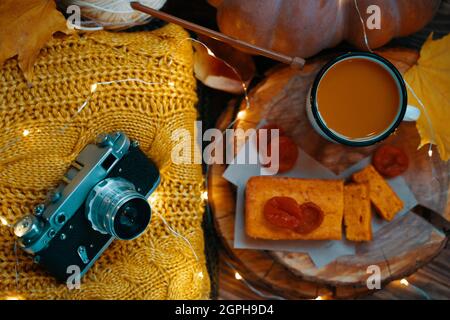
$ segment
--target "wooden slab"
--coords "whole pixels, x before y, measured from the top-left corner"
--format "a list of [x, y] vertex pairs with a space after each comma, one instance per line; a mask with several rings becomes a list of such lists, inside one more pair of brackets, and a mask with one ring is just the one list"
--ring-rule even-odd
[[[235, 249], [233, 245], [234, 237], [235, 191], [222, 175], [226, 167], [222, 165], [212, 165], [209, 171], [209, 196], [217, 231], [230, 255], [236, 262], [244, 274], [254, 283], [270, 289], [286, 297], [307, 297], [312, 298], [318, 295], [330, 295], [336, 297], [351, 297], [367, 293], [366, 281], [369, 275], [366, 271], [368, 266], [373, 265], [380, 267], [383, 284], [410, 274], [428, 262], [440, 252], [445, 245], [447, 240], [443, 235], [434, 231], [433, 227], [425, 221], [411, 213], [391, 223], [374, 235], [374, 240], [367, 244], [357, 246], [357, 255], [341, 257], [323, 268], [317, 269], [307, 254]], [[244, 118], [236, 123], [236, 127], [244, 129], [254, 128], [262, 118], [281, 126], [305, 152], [335, 172], [339, 172], [364, 158], [373, 152], [374, 147], [352, 148], [330, 143], [319, 136], [310, 126], [304, 110], [307, 92], [317, 72], [330, 56], [312, 60], [300, 71], [284, 67], [272, 70], [267, 76], [250, 94], [251, 109], [247, 110]], [[440, 161], [437, 156], [429, 159], [426, 149], [416, 150], [419, 141], [419, 137], [413, 123], [403, 123], [387, 143], [401, 145], [411, 158], [411, 165], [404, 177], [420, 203], [442, 213], [448, 212], [447, 200], [449, 183], [449, 165]], [[404, 72], [418, 60], [417, 52], [405, 49], [389, 49], [378, 52], [397, 66], [400, 71]], [[218, 127], [223, 128], [233, 120], [234, 111], [230, 107], [219, 120]], [[244, 141], [237, 141], [237, 151]]]

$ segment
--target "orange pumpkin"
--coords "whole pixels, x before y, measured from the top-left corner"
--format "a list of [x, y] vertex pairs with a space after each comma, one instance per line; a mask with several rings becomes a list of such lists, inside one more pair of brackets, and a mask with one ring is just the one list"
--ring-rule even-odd
[[376, 48], [382, 46], [395, 37], [408, 35], [421, 29], [432, 19], [440, 4], [441, 0], [208, 0], [211, 4], [217, 8], [217, 19], [220, 30], [224, 33], [247, 42], [293, 56], [309, 57], [326, 48], [333, 47], [345, 40], [361, 49], [366, 49], [361, 21], [355, 3], [356, 2], [364, 22], [371, 17], [375, 17], [368, 6], [377, 5], [380, 9], [380, 29], [370, 29], [366, 27], [367, 37], [371, 48]]

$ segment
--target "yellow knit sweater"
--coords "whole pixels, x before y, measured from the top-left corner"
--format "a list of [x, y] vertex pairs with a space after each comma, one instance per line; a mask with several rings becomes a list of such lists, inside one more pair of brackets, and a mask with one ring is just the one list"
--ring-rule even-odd
[[[54, 39], [42, 50], [34, 69], [35, 79], [31, 88], [26, 84], [15, 59], [8, 60], [0, 71], [0, 214], [11, 224], [23, 215], [31, 212], [33, 206], [44, 200], [48, 191], [56, 185], [78, 153], [100, 133], [121, 130], [133, 139], [138, 140], [143, 151], [156, 162], [161, 172], [161, 182], [152, 205], [153, 213], [151, 224], [143, 235], [132, 241], [115, 241], [82, 279], [81, 289], [70, 290], [64, 285], [58, 283], [20, 249], [14, 254], [15, 239], [10, 228], [0, 225], [0, 297], [17, 296], [28, 299], [208, 299], [210, 287], [205, 263], [203, 234], [201, 225], [204, 207], [201, 198], [203, 181], [200, 165], [179, 165], [171, 162], [172, 132], [178, 128], [188, 129], [192, 134], [197, 114], [195, 108], [196, 98], [192, 50], [188, 35], [183, 29], [171, 24], [152, 32], [124, 33], [99, 32]], [[99, 85], [87, 105], [80, 111], [80, 107], [89, 95], [93, 83], [98, 82], [125, 79], [137, 79], [158, 83], [153, 85], [132, 81]], [[172, 234], [164, 224], [161, 215], [174, 230], [188, 239], [192, 247], [183, 239]]]

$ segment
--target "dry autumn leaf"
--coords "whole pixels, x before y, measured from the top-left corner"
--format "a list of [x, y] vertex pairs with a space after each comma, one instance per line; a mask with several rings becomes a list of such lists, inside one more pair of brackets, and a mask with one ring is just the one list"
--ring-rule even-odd
[[[407, 71], [404, 78], [414, 91], [409, 90], [409, 103], [421, 108], [421, 115], [417, 122], [417, 128], [421, 137], [421, 140], [419, 148], [426, 144], [431, 143], [436, 144], [442, 160], [446, 161], [450, 159], [450, 127], [449, 125], [450, 117], [450, 34], [438, 40], [432, 40], [431, 36], [422, 47], [417, 64]], [[420, 99], [423, 105], [420, 104], [415, 95]]]
[[55, 0], [0, 0], [0, 67], [8, 59], [17, 55], [20, 67], [28, 81], [32, 81], [33, 71], [33, 66], [38, 56], [41, 49], [56, 31], [66, 32], [68, 30], [65, 18], [56, 8]]

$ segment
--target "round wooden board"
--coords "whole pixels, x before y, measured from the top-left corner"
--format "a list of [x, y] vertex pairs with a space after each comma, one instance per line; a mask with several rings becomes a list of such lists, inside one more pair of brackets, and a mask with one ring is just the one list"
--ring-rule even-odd
[[[239, 249], [234, 249], [235, 193], [234, 187], [222, 177], [226, 165], [212, 165], [209, 170], [209, 197], [217, 231], [225, 247], [247, 279], [256, 285], [261, 285], [286, 298], [313, 298], [319, 295], [327, 295], [339, 298], [354, 297], [368, 292], [366, 281], [368, 277], [367, 266], [376, 265], [380, 268], [382, 284], [409, 275], [436, 256], [446, 244], [447, 239], [439, 233], [435, 232], [432, 226], [411, 212], [391, 223], [377, 232], [371, 242], [357, 245], [356, 255], [340, 257], [333, 262], [320, 269], [315, 266], [307, 254]], [[351, 148], [329, 143], [314, 132], [308, 121], [304, 110], [307, 92], [315, 76], [323, 64], [332, 57], [328, 56], [312, 60], [300, 71], [285, 67], [279, 67], [269, 72], [266, 78], [249, 95], [252, 108], [246, 110], [245, 117], [235, 123], [235, 127], [244, 129], [255, 128], [262, 118], [281, 126], [296, 142], [304, 151], [330, 169], [338, 173], [371, 154], [375, 147]], [[429, 158], [425, 149], [417, 150], [419, 138], [414, 123], [403, 123], [394, 135], [387, 139], [386, 143], [400, 145], [408, 154], [412, 161], [409, 169], [404, 177], [420, 204], [427, 206], [439, 212], [446, 212], [448, 208], [447, 203], [449, 165], [441, 162], [437, 156]], [[377, 52], [394, 63], [401, 72], [408, 70], [419, 58], [416, 51], [405, 49], [387, 49]], [[231, 106], [219, 119], [217, 127], [223, 129], [233, 120], [234, 112]], [[236, 141], [237, 151], [244, 141]]]

